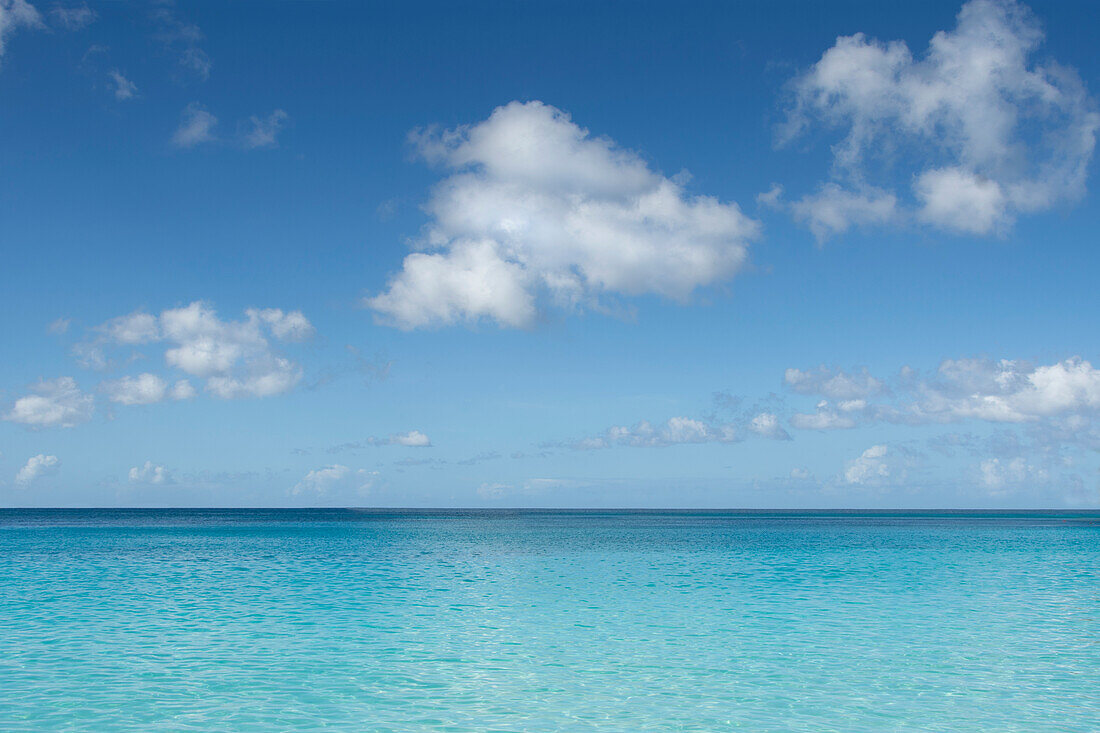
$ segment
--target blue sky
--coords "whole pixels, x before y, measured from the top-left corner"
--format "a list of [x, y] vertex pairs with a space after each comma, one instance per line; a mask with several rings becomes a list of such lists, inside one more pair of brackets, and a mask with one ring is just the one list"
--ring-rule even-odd
[[0, 503], [12, 506], [284, 506], [1095, 507], [1100, 501], [1100, 373], [1096, 341], [1099, 210], [1091, 182], [1098, 117], [1095, 23], [1087, 3], [719, 3], [53, 4], [0, 0], [0, 327]]

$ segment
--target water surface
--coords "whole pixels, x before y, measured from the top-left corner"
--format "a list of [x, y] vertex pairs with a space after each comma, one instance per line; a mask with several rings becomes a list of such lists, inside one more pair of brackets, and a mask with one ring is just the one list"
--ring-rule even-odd
[[1100, 731], [1100, 513], [1017, 513], [427, 512], [330, 510], [168, 511], [0, 510], [0, 730], [420, 730], [1073, 731]]

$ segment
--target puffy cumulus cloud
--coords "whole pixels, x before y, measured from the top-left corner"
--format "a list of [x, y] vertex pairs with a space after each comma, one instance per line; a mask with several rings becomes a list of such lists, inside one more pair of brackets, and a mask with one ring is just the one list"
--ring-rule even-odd
[[175, 146], [185, 148], [193, 147], [204, 142], [209, 142], [215, 139], [213, 131], [217, 123], [217, 118], [197, 102], [188, 105], [184, 110], [180, 124], [172, 138], [172, 142]]
[[[1095, 105], [1075, 71], [1051, 61], [1033, 60], [1044, 34], [1029, 9], [1013, 0], [973, 0], [961, 7], [954, 30], [935, 33], [924, 56], [916, 59], [903, 41], [879, 42], [860, 33], [840, 38], [810, 69], [792, 82], [793, 104], [785, 124], [778, 130], [781, 145], [819, 123], [845, 133], [834, 147], [833, 181], [793, 204], [793, 211], [820, 239], [859, 224], [913, 221], [960, 233], [982, 235], [1006, 231], [1020, 214], [1038, 212], [1082, 196], [1100, 122]], [[903, 181], [911, 185], [910, 198], [902, 205], [890, 181]]]
[[242, 136], [243, 144], [250, 149], [277, 146], [277, 137], [288, 117], [287, 113], [281, 109], [276, 109], [269, 115], [263, 118], [251, 116]]
[[[798, 429], [827, 430], [853, 428], [857, 426], [857, 419], [849, 413], [853, 410], [844, 411], [839, 405], [835, 406], [824, 400], [817, 403], [815, 413], [797, 413], [791, 416], [791, 425]], [[849, 402], [845, 405], [852, 406], [854, 402]]]
[[394, 444], [409, 447], [429, 447], [432, 445], [429, 437], [416, 429], [406, 433], [391, 436], [390, 442]]
[[1014, 423], [1027, 422], [1050, 417], [1094, 412], [1100, 408], [1100, 372], [1087, 361], [1077, 358], [1072, 358], [1049, 365], [1032, 367], [1022, 362], [1005, 360], [997, 362], [980, 359], [948, 360], [942, 363], [935, 378], [920, 385], [921, 399], [904, 407], [897, 416], [901, 419], [942, 422], [970, 419]]
[[116, 100], [121, 101], [129, 100], [135, 97], [137, 93], [137, 86], [116, 69], [113, 69], [107, 73], [114, 86], [114, 95]]
[[[300, 366], [275, 352], [271, 339], [287, 342], [303, 341], [315, 335], [314, 327], [300, 311], [285, 312], [280, 309], [247, 309], [243, 321], [222, 320], [212, 306], [202, 301], [196, 301], [186, 306], [162, 311], [159, 316], [138, 312], [112, 319], [94, 329], [95, 340], [78, 346], [76, 353], [87, 361], [90, 353], [100, 363], [107, 363], [102, 351], [106, 346], [157, 343], [166, 345], [164, 356], [166, 364], [194, 377], [205, 379], [205, 390], [221, 398], [262, 397], [283, 393], [295, 386], [301, 378]], [[150, 373], [106, 383], [104, 388], [112, 400], [124, 404], [148, 404], [168, 397], [179, 400], [192, 398], [196, 391], [188, 380], [178, 380], [170, 389], [163, 378]]]
[[157, 376], [149, 373], [144, 373], [134, 377], [128, 376], [114, 381], [104, 382], [101, 387], [109, 399], [114, 402], [126, 405], [140, 405], [156, 403], [164, 398], [168, 388], [164, 380]]
[[839, 400], [852, 400], [870, 397], [881, 392], [884, 387], [883, 382], [871, 376], [865, 368], [858, 373], [852, 373], [821, 366], [814, 370], [800, 370], [796, 368], [787, 369], [784, 374], [784, 383], [791, 390], [800, 394], [820, 395]]
[[857, 458], [849, 462], [844, 469], [843, 476], [845, 482], [849, 484], [862, 485], [881, 483], [890, 477], [891, 471], [886, 459], [888, 448], [884, 445], [876, 445], [867, 449]]
[[180, 380], [170, 387], [161, 377], [148, 373], [143, 373], [136, 376], [127, 376], [117, 380], [104, 382], [100, 387], [110, 401], [125, 405], [145, 405], [159, 402], [167, 398], [175, 400], [185, 400], [195, 396], [195, 390], [188, 380]]
[[130, 483], [139, 484], [161, 485], [172, 482], [171, 474], [164, 466], [154, 464], [150, 461], [146, 461], [143, 466], [137, 467], [133, 467], [129, 470], [128, 479]]
[[821, 186], [818, 191], [791, 203], [790, 207], [795, 219], [809, 227], [820, 244], [831, 235], [844, 233], [854, 226], [879, 225], [888, 223], [896, 218], [898, 213], [898, 203], [895, 195], [881, 189], [869, 186], [860, 186], [858, 190], [850, 190], [831, 182]]
[[290, 489], [289, 493], [295, 496], [305, 494], [320, 496], [353, 488], [362, 494], [368, 492], [374, 485], [378, 476], [378, 472], [363, 469], [355, 470], [341, 464], [336, 464], [309, 471], [295, 486]]
[[764, 437], [779, 440], [791, 440], [790, 435], [781, 425], [778, 416], [773, 413], [761, 413], [753, 417], [749, 424], [749, 429], [753, 432]]
[[20, 486], [26, 486], [33, 483], [36, 479], [56, 473], [60, 464], [59, 459], [53, 455], [40, 454], [30, 458], [27, 462], [17, 473], [15, 477], [15, 483]]
[[36, 428], [49, 427], [71, 427], [90, 420], [94, 409], [94, 398], [80, 390], [74, 379], [70, 377], [61, 377], [53, 380], [42, 380], [32, 387], [31, 394], [16, 399], [10, 410], [4, 415], [4, 419]]
[[981, 461], [978, 467], [978, 473], [981, 484], [991, 496], [1003, 496], [1014, 492], [1030, 484], [1046, 484], [1050, 478], [1048, 471], [1042, 467], [1038, 467], [1030, 463], [1023, 457], [1016, 457], [1010, 459], [992, 458]]
[[647, 421], [640, 421], [631, 427], [613, 426], [602, 435], [582, 439], [571, 444], [573, 448], [581, 450], [600, 449], [618, 446], [647, 447], [662, 447], [680, 444], [701, 443], [731, 443], [740, 440], [736, 426], [725, 424], [714, 425], [697, 419], [685, 417], [672, 417], [662, 424], [656, 426]]
[[453, 172], [435, 187], [425, 208], [431, 219], [419, 244], [424, 251], [409, 254], [385, 292], [364, 301], [383, 321], [405, 329], [489, 319], [509, 328], [530, 325], [544, 303], [563, 308], [602, 308], [601, 298], [653, 294], [682, 302], [697, 288], [728, 280], [747, 260], [747, 243], [759, 233], [758, 223], [744, 215], [736, 204], [686, 193], [681, 182], [652, 172], [641, 157], [576, 125], [565, 112], [537, 101], [500, 106], [482, 123], [451, 130], [416, 131], [411, 138], [421, 156]]
[[922, 377], [912, 369], [904, 369], [888, 400], [873, 400], [875, 396], [885, 393], [884, 383], [865, 373], [854, 380], [851, 375], [820, 370], [816, 373], [788, 369], [785, 380], [791, 389], [801, 393], [853, 397], [849, 399], [823, 400], [817, 403], [815, 413], [796, 413], [791, 420], [793, 427], [805, 429], [849, 428], [876, 422], [907, 424], [951, 423], [974, 420], [998, 423], [1042, 423], [1062, 432], [1076, 418], [1093, 417], [1100, 409], [1100, 372], [1087, 361], [1075, 357], [1047, 365], [1033, 366], [1021, 361], [978, 359], [944, 360], [933, 375]]
[[19, 28], [39, 28], [43, 27], [41, 16], [35, 8], [24, 0], [0, 0], [0, 59], [3, 55], [8, 38]]

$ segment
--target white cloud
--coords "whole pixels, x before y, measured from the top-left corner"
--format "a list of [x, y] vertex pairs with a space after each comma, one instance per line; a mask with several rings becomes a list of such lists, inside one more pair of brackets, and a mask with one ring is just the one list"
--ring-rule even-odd
[[[88, 366], [106, 365], [103, 346], [161, 342], [167, 345], [164, 355], [166, 364], [192, 376], [205, 379], [205, 389], [220, 398], [261, 397], [279, 394], [293, 388], [301, 378], [301, 368], [295, 363], [275, 352], [270, 339], [291, 342], [309, 339], [316, 330], [300, 311], [285, 312], [280, 309], [248, 309], [242, 321], [222, 321], [211, 306], [200, 300], [183, 307], [164, 310], [157, 316], [140, 311], [110, 320], [94, 329], [96, 340], [73, 349]], [[144, 404], [164, 398], [187, 399], [195, 395], [194, 387], [186, 380], [177, 381], [170, 390], [162, 377], [147, 374], [137, 378], [126, 378], [105, 385], [109, 395], [118, 395], [124, 404]], [[124, 402], [124, 399], [136, 399], [139, 392], [142, 397], [138, 402]]]
[[493, 500], [502, 498], [510, 493], [512, 489], [511, 485], [500, 483], [482, 483], [476, 490], [477, 495], [483, 499]]
[[431, 447], [431, 441], [427, 435], [417, 430], [413, 430], [407, 433], [394, 435], [389, 440], [394, 444], [409, 447]]
[[17, 485], [24, 486], [28, 485], [40, 477], [55, 474], [60, 464], [59, 459], [53, 455], [48, 455], [40, 454], [30, 458], [27, 462], [18, 472], [15, 477], [15, 482]]
[[796, 413], [791, 418], [791, 425], [798, 429], [826, 430], [841, 429], [848, 429], [856, 427], [857, 423], [854, 417], [844, 414], [827, 401], [822, 401], [817, 404], [815, 413]]
[[191, 399], [196, 396], [196, 391], [192, 384], [188, 380], [184, 379], [176, 382], [168, 392], [170, 398], [178, 401]]
[[[782, 144], [818, 123], [844, 132], [844, 138], [833, 147], [835, 181], [793, 205], [795, 214], [809, 224], [819, 238], [845, 230], [853, 224], [912, 220], [952, 231], [980, 235], [1005, 231], [1019, 214], [1045, 210], [1061, 201], [1073, 201], [1082, 195], [1100, 116], [1075, 71], [1051, 61], [1032, 61], [1043, 40], [1042, 30], [1028, 8], [1012, 0], [973, 0], [962, 7], [954, 30], [935, 33], [923, 58], [915, 58], [903, 41], [883, 43], [859, 34], [840, 38], [808, 71], [792, 82], [794, 105], [779, 135]], [[900, 206], [892, 182], [912, 184], [911, 203]]]
[[198, 26], [180, 19], [176, 14], [174, 6], [167, 4], [161, 4], [153, 8], [152, 17], [157, 27], [156, 37], [166, 48], [174, 50], [178, 55], [178, 62], [180, 67], [203, 81], [208, 79], [212, 66], [211, 60], [199, 45], [205, 36]]
[[0, 57], [4, 55], [6, 41], [17, 28], [39, 28], [43, 27], [41, 16], [35, 8], [24, 0], [0, 0]]
[[150, 461], [146, 461], [144, 465], [140, 467], [132, 467], [129, 471], [128, 478], [131, 483], [140, 484], [147, 484], [158, 485], [172, 482], [170, 472], [163, 466], [154, 464]]
[[949, 360], [942, 363], [935, 378], [921, 386], [921, 399], [903, 409], [900, 417], [941, 422], [970, 419], [998, 422], [1026, 422], [1054, 416], [1100, 410], [1100, 372], [1087, 361], [1073, 358], [1045, 366], [1030, 367], [1020, 362], [1004, 360], [997, 362], [973, 359]]
[[249, 120], [248, 127], [243, 136], [244, 145], [248, 148], [273, 147], [277, 145], [277, 136], [288, 116], [286, 112], [281, 109], [277, 109], [265, 118], [260, 118], [252, 115]]
[[107, 73], [114, 85], [114, 95], [116, 100], [123, 101], [131, 99], [137, 94], [137, 88], [135, 84], [124, 76], [116, 69], [113, 69]]
[[352, 488], [356, 489], [360, 494], [365, 493], [373, 487], [378, 477], [378, 472], [363, 469], [355, 470], [343, 465], [337, 464], [309, 471], [290, 491], [290, 495], [299, 495], [305, 493], [321, 496], [337, 491]]
[[801, 370], [794, 368], [786, 369], [783, 382], [793, 391], [802, 394], [820, 395], [839, 400], [850, 400], [870, 397], [882, 391], [883, 383], [869, 374], [865, 368], [860, 373], [849, 373], [842, 370], [821, 366], [814, 370]]
[[31, 394], [18, 398], [9, 412], [5, 414], [4, 419], [33, 427], [72, 427], [90, 419], [94, 408], [93, 396], [82, 393], [72, 377], [61, 377], [54, 380], [42, 380], [34, 386]]
[[71, 320], [67, 318], [58, 318], [49, 324], [47, 327], [48, 332], [59, 335], [64, 334], [67, 332], [71, 324]]
[[85, 4], [70, 7], [56, 6], [50, 10], [50, 14], [53, 24], [67, 31], [75, 31], [83, 29], [96, 20], [97, 16], [95, 12]]
[[852, 226], [880, 225], [891, 221], [897, 216], [897, 199], [895, 195], [874, 187], [864, 186], [857, 191], [847, 190], [831, 182], [821, 186], [817, 193], [805, 196], [789, 205], [795, 218], [808, 226], [819, 243], [831, 235], [844, 233]]
[[802, 481], [812, 479], [812, 474], [808, 469], [797, 467], [790, 470], [790, 478], [796, 480]]
[[866, 373], [855, 375], [821, 369], [816, 372], [805, 372], [795, 369], [788, 369], [784, 380], [795, 392], [851, 398], [818, 402], [815, 414], [795, 414], [790, 422], [795, 428], [812, 429], [852, 428], [863, 422], [889, 422], [905, 424], [949, 423], [970, 420], [1005, 423], [1032, 423], [1100, 412], [1100, 372], [1087, 361], [1075, 357], [1048, 365], [1032, 366], [1020, 361], [977, 359], [944, 360], [933, 376], [922, 378], [907, 368], [890, 401], [876, 401], [871, 398], [884, 392], [883, 382]]
[[103, 383], [101, 387], [110, 401], [126, 405], [145, 405], [155, 403], [164, 399], [168, 389], [167, 385], [163, 379], [151, 373], [143, 373], [135, 377], [127, 376], [120, 379]]
[[172, 137], [172, 143], [178, 147], [192, 147], [198, 144], [214, 140], [213, 130], [217, 122], [217, 118], [198, 103], [190, 103], [183, 112], [181, 123]]
[[1047, 482], [1049, 478], [1048, 472], [1043, 468], [1032, 465], [1023, 456], [1008, 459], [993, 458], [981, 461], [978, 468], [981, 483], [992, 496], [1004, 496], [1029, 484], [1042, 484]]
[[754, 417], [749, 424], [749, 429], [761, 436], [778, 440], [790, 440], [790, 435], [781, 426], [777, 415], [773, 413], [760, 413]]
[[672, 417], [663, 424], [656, 426], [647, 421], [640, 421], [631, 427], [613, 426], [602, 435], [583, 439], [572, 443], [571, 447], [581, 450], [609, 448], [615, 446], [648, 447], [662, 447], [680, 444], [716, 443], [731, 443], [740, 440], [734, 425], [715, 425], [687, 417]]
[[875, 445], [864, 451], [861, 456], [847, 464], [844, 473], [844, 480], [849, 484], [855, 484], [859, 485], [879, 483], [891, 476], [890, 468], [885, 459], [889, 449], [883, 445]]
[[413, 133], [412, 139], [421, 155], [453, 172], [436, 186], [425, 209], [432, 218], [419, 245], [429, 251], [410, 254], [384, 293], [364, 301], [385, 321], [405, 329], [486, 319], [514, 328], [531, 324], [544, 301], [561, 308], [601, 308], [602, 297], [652, 294], [683, 301], [697, 288], [727, 280], [746, 262], [748, 241], [758, 234], [759, 224], [745, 216], [735, 204], [685, 193], [680, 177], [672, 180], [650, 170], [642, 158], [575, 125], [566, 113], [540, 102], [512, 103], [496, 109], [485, 122], [452, 130]]

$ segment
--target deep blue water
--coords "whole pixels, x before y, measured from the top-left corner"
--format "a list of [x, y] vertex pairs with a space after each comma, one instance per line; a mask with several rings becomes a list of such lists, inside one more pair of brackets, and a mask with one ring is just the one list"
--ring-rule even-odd
[[421, 512], [329, 510], [0, 510], [0, 730], [393, 730], [1100, 731], [1100, 513]]

